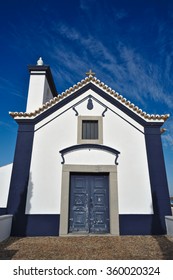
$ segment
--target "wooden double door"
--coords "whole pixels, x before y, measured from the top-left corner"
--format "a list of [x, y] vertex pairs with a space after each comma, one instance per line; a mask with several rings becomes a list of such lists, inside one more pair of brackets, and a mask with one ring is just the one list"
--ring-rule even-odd
[[69, 218], [69, 233], [89, 233], [102, 234], [110, 232], [109, 225], [109, 175], [106, 173], [89, 173], [72, 173], [70, 177], [70, 195]]

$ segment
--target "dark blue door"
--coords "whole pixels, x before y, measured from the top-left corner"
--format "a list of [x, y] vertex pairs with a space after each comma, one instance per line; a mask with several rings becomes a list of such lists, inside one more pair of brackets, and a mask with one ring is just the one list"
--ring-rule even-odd
[[70, 195], [70, 200], [69, 223], [69, 232], [92, 233], [109, 233], [109, 200], [108, 191], [109, 183], [107, 174], [71, 174]]

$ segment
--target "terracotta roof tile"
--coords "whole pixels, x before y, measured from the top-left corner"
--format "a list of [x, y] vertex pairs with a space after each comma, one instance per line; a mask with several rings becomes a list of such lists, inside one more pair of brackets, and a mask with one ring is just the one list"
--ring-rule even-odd
[[79, 89], [85, 85], [91, 82], [97, 86], [98, 86], [103, 90], [112, 96], [126, 107], [128, 108], [141, 117], [146, 120], [155, 121], [166, 121], [168, 117], [169, 119], [169, 114], [161, 115], [148, 114], [141, 109], [136, 106], [117, 92], [109, 87], [105, 84], [95, 77], [91, 76], [89, 76], [79, 82], [68, 89], [64, 92], [63, 92], [44, 104], [33, 112], [9, 112], [10, 115], [14, 118], [33, 118], [37, 116], [48, 109], [56, 104], [69, 95], [72, 94]]

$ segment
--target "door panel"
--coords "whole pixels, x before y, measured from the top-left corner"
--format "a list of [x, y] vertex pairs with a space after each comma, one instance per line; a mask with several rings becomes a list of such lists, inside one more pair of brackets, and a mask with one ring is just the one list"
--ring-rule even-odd
[[108, 184], [108, 175], [88, 174], [71, 174], [70, 199], [69, 224], [69, 232], [100, 233], [105, 233], [109, 232], [109, 207]]
[[85, 178], [85, 176], [71, 176], [71, 184], [70, 203], [70, 214], [69, 221], [70, 219], [69, 226], [69, 232], [79, 232], [77, 231], [84, 232], [89, 232], [88, 217], [88, 195], [87, 184]]
[[94, 176], [93, 179], [91, 187], [90, 200], [91, 201], [90, 208], [90, 232], [95, 233], [105, 233], [109, 232], [109, 208], [108, 187], [108, 176], [106, 175], [100, 175], [98, 176]]

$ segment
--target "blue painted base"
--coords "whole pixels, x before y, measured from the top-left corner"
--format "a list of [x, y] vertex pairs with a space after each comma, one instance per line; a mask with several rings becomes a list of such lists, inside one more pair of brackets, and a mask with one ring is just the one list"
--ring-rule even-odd
[[0, 215], [4, 215], [7, 214], [7, 208], [0, 208]]
[[[21, 219], [16, 219], [14, 215], [13, 220], [11, 236], [15, 236], [59, 236], [59, 225], [60, 215], [24, 215], [19, 217]], [[165, 220], [163, 216], [162, 220], [158, 215], [119, 215], [120, 235], [161, 235], [166, 234]]]
[[55, 236], [59, 235], [59, 219], [60, 215], [22, 215], [20, 218], [22, 219], [16, 219], [15, 216], [13, 217], [12, 230], [11, 235], [14, 236]]
[[161, 235], [166, 234], [166, 230], [165, 221], [164, 217], [162, 218], [159, 217], [161, 216], [153, 215], [121, 215], [119, 216], [120, 230], [120, 235]]

